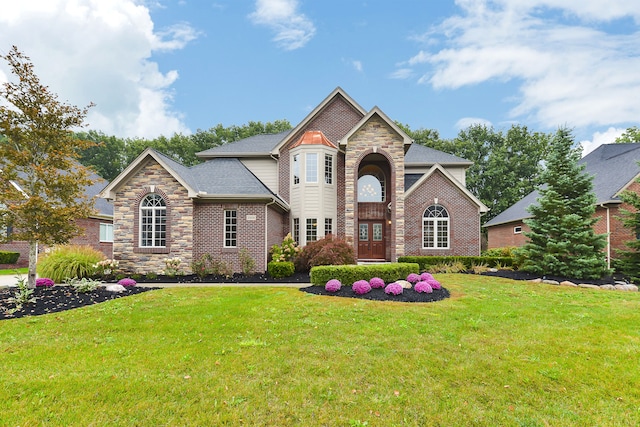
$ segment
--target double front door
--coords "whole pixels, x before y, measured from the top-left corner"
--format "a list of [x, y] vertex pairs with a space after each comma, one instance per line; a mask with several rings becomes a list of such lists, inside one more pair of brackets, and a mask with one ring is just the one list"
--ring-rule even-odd
[[359, 221], [359, 228], [358, 251], [358, 259], [385, 259], [384, 226], [384, 221]]

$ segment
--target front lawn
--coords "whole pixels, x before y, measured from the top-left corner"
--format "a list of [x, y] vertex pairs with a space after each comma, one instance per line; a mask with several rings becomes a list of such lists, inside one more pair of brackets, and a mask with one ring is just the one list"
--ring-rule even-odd
[[0, 269], [0, 275], [15, 275], [13, 276], [19, 275], [23, 275], [28, 274], [28, 269], [26, 266], [25, 268], [11, 269]]
[[640, 424], [640, 371], [637, 367], [640, 350], [640, 294], [549, 286], [476, 275], [436, 275], [452, 296], [446, 300], [426, 304], [383, 302], [313, 295], [289, 288], [166, 288], [61, 313], [0, 321], [0, 394], [2, 425], [146, 425], [349, 426], [510, 425], [534, 426], [635, 425]]

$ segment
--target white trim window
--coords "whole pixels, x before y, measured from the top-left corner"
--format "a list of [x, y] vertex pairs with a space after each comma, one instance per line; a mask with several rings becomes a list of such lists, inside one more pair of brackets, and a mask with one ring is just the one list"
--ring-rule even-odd
[[300, 219], [298, 218], [293, 218], [293, 240], [298, 244], [300, 244]]
[[515, 226], [514, 229], [514, 234], [518, 234], [522, 233], [522, 226]]
[[306, 183], [318, 183], [318, 153], [306, 153], [305, 165], [306, 177]]
[[315, 218], [309, 218], [307, 219], [306, 220], [306, 243], [312, 242], [317, 240], [317, 219]]
[[293, 184], [299, 184], [300, 182], [300, 158], [299, 154], [295, 154], [294, 156], [293, 154], [293, 164], [292, 168], [293, 178]]
[[100, 235], [100, 239], [99, 237], [100, 242], [107, 242], [112, 243], [114, 239], [113, 238], [113, 224], [107, 223], [100, 223], [100, 229], [99, 231]]
[[442, 205], [435, 204], [428, 207], [425, 211], [423, 217], [423, 249], [448, 249], [450, 244], [450, 238], [449, 234], [450, 228], [450, 220], [448, 212]]
[[224, 248], [233, 248], [237, 247], [237, 210], [224, 210], [224, 219], [225, 223], [224, 234]]
[[333, 223], [332, 218], [325, 218], [325, 236], [331, 234], [333, 234]]
[[146, 196], [140, 204], [140, 247], [166, 247], [166, 204], [164, 200], [159, 194], [151, 193]]
[[333, 183], [333, 155], [329, 154], [325, 154], [324, 159], [324, 168], [325, 180], [325, 184], [332, 185]]

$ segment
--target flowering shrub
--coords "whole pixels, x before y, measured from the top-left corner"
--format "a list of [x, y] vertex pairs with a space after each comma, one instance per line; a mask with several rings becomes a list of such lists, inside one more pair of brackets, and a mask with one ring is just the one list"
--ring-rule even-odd
[[434, 279], [432, 275], [431, 274], [427, 272], [423, 272], [420, 276], [421, 280], [423, 281], [427, 281], [429, 280]]
[[123, 286], [126, 287], [131, 287], [136, 285], [136, 281], [133, 279], [129, 278], [125, 278], [118, 281], [118, 284]]
[[353, 292], [358, 295], [362, 295], [367, 293], [371, 291], [372, 288], [368, 281], [364, 280], [360, 280], [355, 282], [354, 282], [352, 286]]
[[421, 280], [421, 276], [415, 273], [411, 273], [407, 276], [406, 280], [411, 283], [414, 284]]
[[165, 268], [164, 273], [168, 276], [175, 276], [179, 273], [180, 269], [180, 265], [182, 262], [181, 258], [177, 257], [172, 257], [174, 258], [166, 258], [162, 261], [164, 262], [166, 267]]
[[336, 279], [332, 279], [327, 282], [325, 286], [325, 290], [329, 292], [336, 292], [340, 290], [341, 288], [341, 282]]
[[426, 281], [420, 281], [415, 285], [414, 290], [419, 293], [432, 293], [433, 289], [430, 284]]
[[54, 282], [52, 279], [48, 278], [37, 278], [35, 283], [36, 287], [50, 287], [54, 286]]
[[370, 279], [369, 283], [371, 287], [372, 288], [376, 289], [385, 287], [385, 282], [381, 278], [375, 277], [371, 279]]
[[293, 261], [296, 256], [300, 250], [296, 243], [292, 237], [291, 233], [288, 233], [283, 240], [281, 245], [273, 245], [271, 249], [272, 255], [272, 261], [281, 262], [288, 262]]
[[402, 285], [396, 282], [393, 282], [386, 286], [385, 291], [386, 294], [399, 295], [403, 293], [403, 289]]
[[104, 276], [108, 276], [112, 274], [115, 274], [119, 266], [119, 261], [114, 259], [107, 259], [100, 261], [93, 265], [93, 267], [98, 275]]

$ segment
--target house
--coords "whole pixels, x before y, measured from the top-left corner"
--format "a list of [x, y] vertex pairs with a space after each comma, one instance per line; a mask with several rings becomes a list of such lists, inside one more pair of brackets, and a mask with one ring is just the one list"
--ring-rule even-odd
[[[83, 230], [79, 235], [75, 237], [69, 242], [70, 244], [90, 246], [101, 252], [108, 258], [112, 258], [113, 254], [113, 206], [107, 200], [97, 197], [101, 189], [104, 188], [105, 183], [103, 179], [94, 174], [90, 177], [94, 184], [86, 188], [85, 192], [88, 197], [95, 200], [96, 214], [90, 217], [77, 219], [77, 225]], [[24, 267], [28, 265], [29, 251], [29, 243], [24, 241], [10, 241], [12, 229], [8, 229], [0, 230], [8, 240], [6, 243], [0, 243], [0, 250], [5, 251], [19, 252], [20, 254], [17, 265], [5, 266], [0, 264], [0, 268]], [[20, 191], [24, 193], [16, 182], [9, 182]], [[39, 246], [39, 251], [45, 250], [45, 246]]]
[[[624, 144], [604, 144], [578, 161], [585, 166], [585, 171], [594, 176], [593, 185], [597, 201], [595, 215], [600, 220], [594, 225], [596, 233], [607, 234], [606, 256], [608, 260], [616, 256], [616, 250], [625, 248], [625, 242], [636, 238], [635, 233], [624, 227], [619, 217], [621, 209], [632, 209], [621, 202], [619, 195], [626, 190], [640, 192], [640, 184], [636, 181], [640, 175], [640, 143], [626, 143]], [[485, 224], [488, 232], [488, 248], [494, 248], [512, 246], [518, 247], [524, 245], [526, 238], [522, 233], [530, 230], [523, 221], [531, 216], [528, 212], [528, 207], [535, 202], [539, 196], [538, 192], [534, 191]]]
[[403, 255], [478, 255], [480, 251], [480, 216], [488, 209], [465, 188], [465, 171], [472, 163], [458, 157], [418, 145], [377, 107], [367, 111], [338, 87], [292, 130], [273, 135], [258, 135], [197, 153], [204, 163], [188, 168], [151, 149], [146, 150], [102, 191], [101, 196], [114, 203], [114, 256], [123, 268], [140, 272], [163, 271], [165, 258], [180, 257], [183, 270], [206, 254], [240, 272], [240, 251], [252, 257], [258, 270], [266, 271], [269, 250], [289, 232], [301, 247], [330, 233], [342, 238], [353, 245], [359, 260], [392, 261]]

